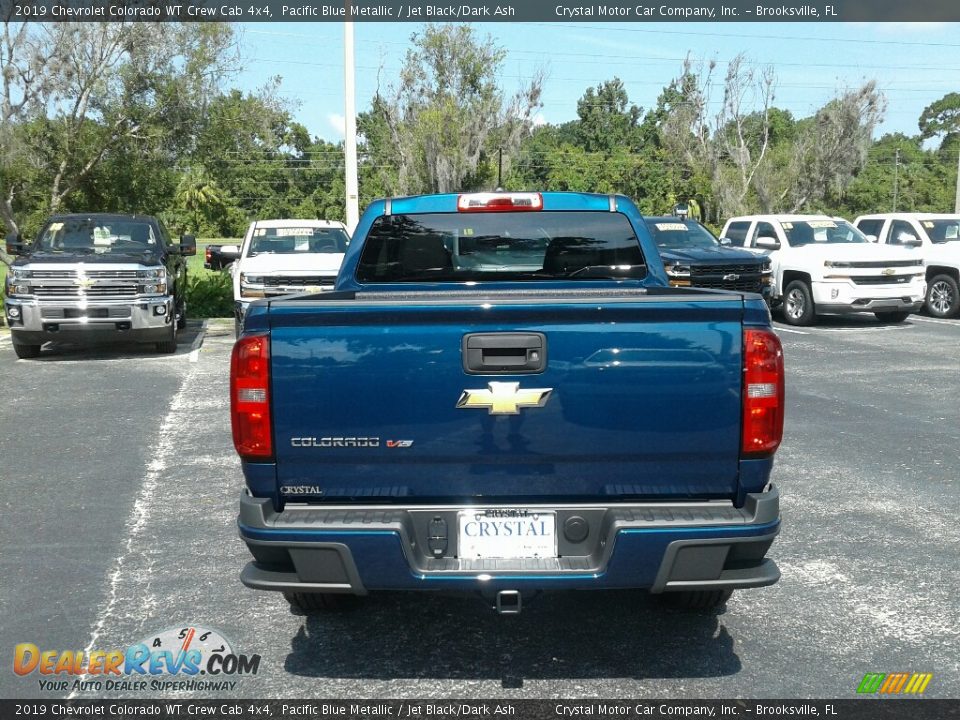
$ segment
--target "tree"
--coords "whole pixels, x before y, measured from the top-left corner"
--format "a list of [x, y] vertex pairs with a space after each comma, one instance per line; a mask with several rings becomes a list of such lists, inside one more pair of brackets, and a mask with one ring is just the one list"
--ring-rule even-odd
[[954, 202], [954, 212], [960, 213], [960, 93], [949, 93], [924, 109], [919, 120], [919, 125], [922, 139], [928, 139], [937, 136], [944, 136], [940, 148], [940, 154], [943, 159], [950, 158], [957, 155], [956, 172], [952, 173], [951, 184], [956, 190]]
[[360, 123], [368, 153], [379, 163], [388, 163], [396, 169], [391, 177], [381, 176], [392, 193], [447, 192], [495, 184], [495, 167], [498, 151], [502, 149], [507, 171], [523, 137], [531, 129], [534, 113], [540, 106], [542, 76], [539, 72], [508, 100], [497, 85], [496, 77], [506, 52], [495, 45], [490, 37], [480, 40], [470, 25], [427, 25], [422, 34], [414, 34], [397, 87], [387, 96], [377, 95], [372, 110]]
[[577, 112], [579, 119], [577, 134], [580, 146], [588, 152], [609, 152], [615, 149], [629, 150], [636, 146], [638, 139], [637, 129], [642, 113], [642, 109], [629, 103], [629, 98], [622, 81], [616, 77], [612, 80], [604, 82], [594, 88], [588, 88], [577, 104]]
[[[18, 214], [37, 202], [35, 194], [43, 190], [45, 213], [61, 210], [114, 152], [135, 145], [141, 153], [164, 157], [168, 167], [192, 139], [192, 128], [231, 62], [232, 30], [223, 23], [141, 23], [137, 22], [25, 24], [11, 22], [5, 17], [0, 35], [0, 71], [3, 81], [0, 103], [0, 157], [6, 162], [33, 167], [32, 178], [43, 185], [29, 187], [13, 173], [0, 173], [0, 219], [9, 231], [19, 231]], [[19, 202], [23, 193], [34, 193], [27, 202]]]
[[837, 202], [865, 164], [875, 128], [883, 118], [886, 102], [875, 81], [869, 81], [858, 89], [845, 91], [818, 110], [810, 122], [804, 123], [795, 148], [794, 161], [784, 176], [787, 186], [780, 194], [775, 206], [775, 211], [796, 212], [826, 200]]

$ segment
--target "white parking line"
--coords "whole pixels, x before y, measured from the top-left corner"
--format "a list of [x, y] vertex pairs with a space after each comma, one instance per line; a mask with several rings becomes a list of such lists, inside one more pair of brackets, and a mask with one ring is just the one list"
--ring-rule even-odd
[[890, 330], [903, 330], [912, 329], [913, 325], [903, 324], [897, 325], [882, 326], [844, 327], [820, 327], [816, 328], [816, 333], [837, 333], [860, 332], [882, 332]]
[[774, 330], [778, 332], [784, 332], [805, 335], [811, 334], [809, 332], [797, 330], [792, 328], [788, 328], [774, 324]]
[[189, 360], [192, 364], [198, 362], [200, 349], [201, 346], [208, 327], [209, 319], [205, 319], [201, 329], [191, 346], [191, 350], [189, 356]]
[[949, 320], [945, 319], [937, 319], [921, 317], [910, 317], [910, 322], [916, 321], [951, 326], [960, 327], [960, 321]]
[[[119, 602], [118, 589], [128, 561], [132, 554], [149, 543], [149, 538], [144, 536], [144, 531], [152, 514], [161, 509], [168, 490], [161, 487], [161, 478], [168, 467], [177, 465], [178, 439], [182, 430], [181, 413], [192, 405], [192, 396], [195, 390], [191, 382], [197, 369], [191, 369], [184, 378], [161, 424], [157, 443], [154, 448], [153, 459], [148, 465], [140, 491], [124, 527], [126, 537], [108, 579], [107, 597], [101, 613], [91, 633], [90, 639], [84, 651], [84, 657], [88, 657], [95, 647], [98, 639], [108, 626]], [[80, 690], [75, 687], [67, 697], [72, 699], [78, 696]], [[133, 566], [131, 572], [142, 572], [142, 568], [131, 562]]]

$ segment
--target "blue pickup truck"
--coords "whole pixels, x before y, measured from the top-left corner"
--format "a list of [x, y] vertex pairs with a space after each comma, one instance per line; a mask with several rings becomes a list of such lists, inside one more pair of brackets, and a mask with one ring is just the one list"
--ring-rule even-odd
[[373, 202], [362, 216], [333, 291], [258, 301], [251, 306], [231, 359], [232, 431], [247, 485], [240, 498], [239, 533], [254, 558], [240, 575], [248, 588], [282, 591], [292, 606], [306, 612], [341, 609], [376, 590], [477, 591], [501, 613], [518, 613], [529, 596], [543, 590], [638, 588], [698, 609], [725, 603], [733, 589], [773, 585], [780, 573], [766, 554], [780, 527], [779, 495], [769, 478], [784, 425], [783, 351], [759, 294], [670, 287], [654, 242], [636, 206], [626, 197], [575, 193], [472, 193], [399, 198]]

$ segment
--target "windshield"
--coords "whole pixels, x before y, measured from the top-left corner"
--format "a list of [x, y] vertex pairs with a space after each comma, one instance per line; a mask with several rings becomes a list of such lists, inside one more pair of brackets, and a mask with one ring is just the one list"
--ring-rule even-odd
[[78, 254], [131, 254], [154, 253], [159, 249], [160, 245], [151, 222], [139, 220], [111, 220], [91, 218], [85, 218], [51, 222], [43, 231], [36, 242], [34, 249], [44, 252]]
[[677, 219], [673, 220], [648, 220], [646, 224], [659, 248], [666, 249], [698, 249], [719, 247], [719, 243], [710, 232], [696, 221]]
[[938, 244], [960, 240], [960, 218], [934, 218], [920, 222], [932, 242]]
[[791, 247], [796, 247], [813, 244], [830, 244], [863, 243], [869, 242], [863, 233], [847, 222], [842, 220], [810, 220], [804, 221], [782, 222], [782, 226], [786, 234]]
[[643, 278], [647, 273], [636, 234], [626, 217], [615, 212], [520, 212], [424, 214], [384, 216], [375, 221], [366, 240], [357, 272], [357, 279], [362, 282], [456, 281], [480, 280], [539, 280], [558, 277], [584, 279], [613, 278]]
[[255, 228], [248, 253], [249, 257], [260, 254], [339, 253], [345, 253], [348, 242], [348, 237], [345, 231], [338, 228], [300, 227], [293, 226], [274, 228]]

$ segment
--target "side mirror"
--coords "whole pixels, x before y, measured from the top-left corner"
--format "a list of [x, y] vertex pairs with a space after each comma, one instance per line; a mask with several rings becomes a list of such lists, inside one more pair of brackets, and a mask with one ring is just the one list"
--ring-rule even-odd
[[184, 256], [191, 256], [196, 255], [197, 246], [195, 236], [191, 235], [181, 235], [180, 239], [179, 250], [180, 254]]
[[764, 236], [756, 239], [755, 244], [757, 248], [768, 250], [778, 250], [781, 246], [779, 240], [771, 237]]
[[896, 240], [897, 244], [908, 246], [917, 247], [923, 243], [916, 236], [911, 233], [903, 231], [897, 234]]
[[232, 259], [234, 260], [238, 258], [240, 254], [240, 250], [239, 246], [235, 245], [224, 245], [220, 247], [220, 255], [225, 259]]
[[719, 240], [720, 245], [723, 246], [728, 247], [733, 245], [733, 241], [729, 238], [725, 237], [720, 237]]
[[6, 252], [8, 255], [15, 256], [23, 254], [24, 246], [22, 237], [17, 233], [9, 233], [6, 238]]

